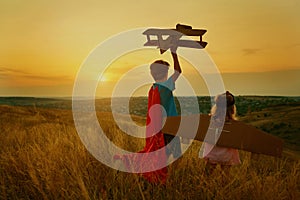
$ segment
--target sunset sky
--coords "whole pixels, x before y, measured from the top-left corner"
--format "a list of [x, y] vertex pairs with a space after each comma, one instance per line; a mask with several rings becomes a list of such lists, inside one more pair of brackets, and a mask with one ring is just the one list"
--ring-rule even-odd
[[[122, 32], [141, 27], [150, 27], [173, 28], [178, 23], [187, 24], [197, 28], [208, 29], [203, 39], [209, 43], [206, 50], [222, 74], [226, 89], [237, 95], [277, 95], [300, 96], [300, 2], [296, 0], [251, 0], [246, 1], [236, 0], [229, 1], [217, 0], [213, 1], [191, 0], [180, 1], [166, 0], [139, 1], [135, 0], [117, 1], [83, 1], [33, 0], [29, 1], [17, 0], [0, 0], [0, 96], [71, 96], [74, 80], [81, 65], [95, 47], [112, 36]], [[125, 72], [137, 64], [132, 55], [120, 62], [118, 67], [123, 69], [102, 79], [103, 84], [115, 81]], [[192, 79], [192, 74], [190, 68], [182, 66], [184, 75]], [[113, 89], [109, 87], [103, 87], [103, 91], [108, 93]], [[199, 95], [206, 94], [199, 87]], [[151, 62], [152, 56], [145, 60]], [[167, 60], [169, 55], [165, 55]]]

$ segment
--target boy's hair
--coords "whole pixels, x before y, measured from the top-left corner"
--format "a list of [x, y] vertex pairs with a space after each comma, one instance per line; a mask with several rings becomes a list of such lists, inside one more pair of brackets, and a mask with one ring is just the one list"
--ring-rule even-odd
[[160, 80], [164, 78], [167, 74], [169, 69], [169, 65], [170, 66], [168, 62], [161, 60], [157, 60], [151, 64], [150, 67], [151, 75], [153, 76], [154, 80]]

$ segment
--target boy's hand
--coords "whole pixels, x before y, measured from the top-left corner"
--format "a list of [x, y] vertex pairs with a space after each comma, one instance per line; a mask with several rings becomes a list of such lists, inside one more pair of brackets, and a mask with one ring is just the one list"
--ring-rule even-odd
[[171, 42], [171, 47], [170, 48], [171, 52], [176, 54], [176, 53], [178, 46], [178, 42], [180, 38], [180, 36], [173, 36]]
[[178, 48], [177, 44], [172, 44], [172, 46], [170, 48], [171, 52], [175, 54], [176, 54], [177, 48]]

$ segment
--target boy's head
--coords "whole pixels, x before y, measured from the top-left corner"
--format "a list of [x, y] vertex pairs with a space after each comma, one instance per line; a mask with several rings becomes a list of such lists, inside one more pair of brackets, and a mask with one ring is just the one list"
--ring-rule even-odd
[[161, 60], [157, 60], [150, 65], [150, 70], [151, 74], [155, 81], [162, 80], [167, 80], [169, 67], [170, 66], [168, 62]]

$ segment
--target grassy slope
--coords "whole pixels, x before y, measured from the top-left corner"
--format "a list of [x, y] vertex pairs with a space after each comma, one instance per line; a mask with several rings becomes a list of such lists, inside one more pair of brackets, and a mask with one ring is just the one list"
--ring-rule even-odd
[[248, 112], [245, 116], [240, 118], [240, 120], [252, 125], [268, 133], [272, 134], [281, 138], [285, 141], [285, 147], [293, 150], [300, 151], [300, 125], [299, 121], [300, 111], [300, 103], [292, 103], [294, 104], [282, 105], [276, 105], [265, 108], [259, 111]]
[[[105, 166], [91, 156], [82, 144], [77, 134], [73, 122], [71, 110], [46, 109], [31, 107], [0, 106], [0, 199], [42, 199], [113, 199], [151, 199], [234, 199], [296, 199], [300, 197], [300, 160], [285, 154], [281, 159], [265, 156], [251, 157], [250, 153], [240, 151], [242, 162], [240, 166], [233, 167], [225, 172], [219, 169], [211, 174], [206, 174], [204, 161], [198, 158], [198, 153], [201, 143], [195, 142], [182, 158], [169, 167], [169, 176], [166, 187], [150, 185], [145, 181], [134, 174], [129, 174], [117, 171]], [[135, 140], [129, 145], [127, 136], [120, 131], [114, 123], [110, 113], [98, 113], [100, 123], [105, 131], [113, 140], [117, 144], [135, 152], [143, 147], [143, 141]], [[135, 121], [142, 124], [145, 119], [135, 116]]]

